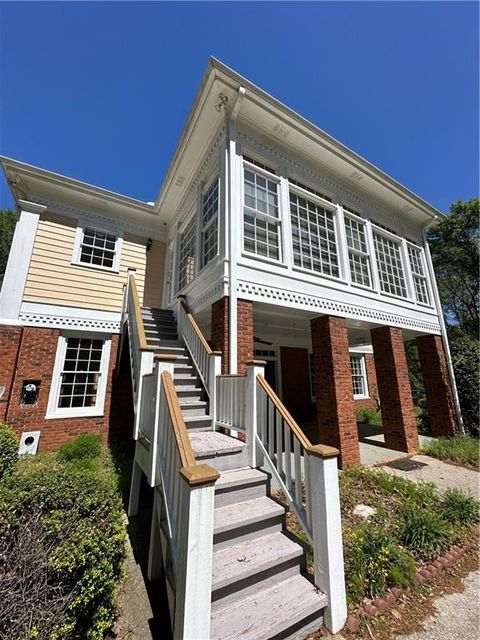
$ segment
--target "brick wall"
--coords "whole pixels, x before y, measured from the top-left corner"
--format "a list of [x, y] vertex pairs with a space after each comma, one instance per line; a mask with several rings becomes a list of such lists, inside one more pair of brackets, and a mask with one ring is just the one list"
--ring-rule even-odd
[[[240, 374], [246, 374], [246, 362], [253, 359], [253, 304], [249, 301], [238, 299], [237, 304], [237, 372]], [[211, 311], [211, 344], [213, 349], [222, 352], [222, 374], [228, 374], [230, 358], [229, 353], [229, 298], [226, 296], [212, 304]]]
[[0, 385], [6, 388], [0, 400], [0, 422], [6, 420], [8, 406], [13, 384], [14, 374], [23, 331], [22, 327], [0, 325]]
[[382, 420], [386, 446], [393, 449], [410, 453], [418, 452], [418, 434], [414, 410], [403, 338], [401, 329], [389, 327], [380, 327], [371, 330], [377, 380], [382, 412]]
[[[113, 334], [103, 416], [97, 417], [65, 418], [45, 419], [51, 384], [57, 346], [60, 330], [54, 329], [24, 327], [21, 331], [5, 331], [2, 327], [1, 336], [2, 344], [6, 344], [7, 351], [2, 353], [2, 366], [5, 361], [8, 370], [15, 369], [7, 411], [4, 411], [4, 418], [19, 434], [23, 431], [41, 430], [40, 450], [53, 450], [64, 442], [85, 432], [101, 434], [105, 443], [115, 433], [115, 425], [110, 426], [110, 416], [113, 370], [116, 363], [119, 336]], [[37, 403], [33, 405], [20, 405], [22, 384], [25, 379], [40, 380], [40, 390]]]
[[441, 336], [425, 335], [416, 338], [426, 396], [427, 407], [430, 418], [432, 435], [436, 437], [454, 435], [457, 429], [457, 422], [450, 379], [442, 340]]
[[331, 316], [322, 316], [311, 320], [311, 327], [315, 381], [317, 405], [317, 422], [319, 433], [319, 442], [339, 448], [340, 453], [339, 462], [341, 467], [359, 463], [360, 459], [357, 426], [355, 418], [348, 338], [345, 319]]
[[211, 309], [211, 345], [213, 349], [222, 352], [222, 374], [228, 374], [229, 370], [229, 323], [228, 325], [229, 311], [228, 306], [229, 302], [229, 298], [226, 296], [213, 303]]

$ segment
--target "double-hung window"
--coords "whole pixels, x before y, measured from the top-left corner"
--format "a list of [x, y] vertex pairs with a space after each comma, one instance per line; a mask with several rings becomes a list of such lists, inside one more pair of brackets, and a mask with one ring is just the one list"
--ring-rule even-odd
[[279, 184], [277, 179], [254, 170], [248, 166], [244, 166], [244, 209], [243, 216], [244, 250], [255, 255], [277, 261], [281, 259], [279, 205]]
[[110, 350], [110, 339], [94, 337], [60, 336], [58, 344], [48, 408], [47, 417], [78, 416], [99, 415], [103, 414], [103, 409], [108, 371], [108, 365]]
[[350, 361], [352, 376], [353, 396], [357, 399], [368, 397], [368, 391], [366, 375], [365, 360], [364, 355], [350, 355]]
[[380, 286], [383, 292], [401, 297], [407, 297], [407, 292], [404, 272], [401, 255], [400, 240], [393, 239], [382, 233], [374, 231], [373, 235]]
[[182, 290], [186, 286], [194, 279], [195, 271], [195, 239], [196, 221], [194, 215], [191, 219], [180, 236], [179, 267], [179, 273], [178, 290]]
[[89, 266], [105, 270], [118, 271], [120, 262], [121, 236], [112, 232], [84, 225], [78, 225], [73, 258], [73, 263], [84, 266]]
[[202, 220], [201, 243], [202, 248], [201, 261], [201, 269], [217, 255], [218, 249], [218, 180], [217, 179], [203, 195], [202, 200]]
[[335, 230], [334, 213], [325, 207], [292, 191], [290, 191], [290, 214], [292, 233], [293, 265], [329, 276], [339, 277], [339, 266]]
[[352, 283], [367, 287], [371, 287], [371, 276], [370, 259], [367, 246], [366, 233], [366, 226], [364, 222], [353, 218], [349, 216], [345, 216], [345, 228], [348, 251], [349, 264]]
[[410, 265], [415, 291], [416, 298], [419, 303], [428, 305], [430, 301], [428, 290], [426, 273], [423, 261], [422, 250], [418, 247], [408, 244], [407, 246]]

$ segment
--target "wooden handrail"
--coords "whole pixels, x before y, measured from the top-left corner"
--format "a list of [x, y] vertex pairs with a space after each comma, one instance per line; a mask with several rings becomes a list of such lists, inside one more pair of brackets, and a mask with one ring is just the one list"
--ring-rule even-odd
[[190, 311], [186, 302], [182, 299], [180, 299], [180, 303], [187, 316], [187, 318], [191, 325], [194, 331], [201, 342], [204, 348], [208, 355], [211, 355], [213, 352], [206, 339], [200, 329], [196, 321]]
[[165, 371], [161, 373], [161, 379], [164, 386], [167, 405], [173, 427], [178, 452], [180, 459], [180, 473], [190, 485], [199, 485], [214, 482], [218, 479], [220, 474], [214, 469], [208, 465], [203, 464], [199, 465], [197, 464], [178, 399], [175, 389], [172, 376], [169, 372]]
[[141, 310], [136, 282], [134, 274], [130, 274], [129, 281], [129, 287], [131, 291], [132, 295], [136, 325], [138, 330], [139, 340], [139, 346], [140, 350], [155, 350], [155, 348], [148, 345], [147, 343]]
[[283, 418], [290, 429], [297, 438], [304, 449], [313, 456], [317, 457], [326, 458], [338, 456], [339, 452], [336, 448], [321, 444], [317, 445], [312, 445], [310, 441], [303, 431], [288, 411], [280, 399], [262, 375], [258, 375], [257, 380], [264, 390], [276, 408]]

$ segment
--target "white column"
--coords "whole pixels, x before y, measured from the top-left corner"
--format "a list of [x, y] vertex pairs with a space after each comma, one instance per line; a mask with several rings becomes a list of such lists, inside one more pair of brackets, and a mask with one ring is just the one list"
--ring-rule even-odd
[[21, 200], [18, 204], [23, 207], [16, 225], [2, 286], [0, 293], [0, 320], [4, 325], [8, 320], [15, 324], [19, 322], [20, 311], [35, 239], [40, 215], [47, 207]]
[[324, 621], [326, 626], [331, 633], [336, 633], [345, 625], [347, 613], [340, 506], [337, 463], [338, 450], [318, 444], [305, 452], [309, 457], [310, 480], [308, 501], [310, 499], [314, 561], [314, 577], [315, 585], [328, 596], [329, 602], [324, 613]]
[[255, 468], [263, 465], [263, 457], [257, 445], [258, 417], [258, 401], [257, 376], [260, 375], [264, 376], [266, 362], [258, 360], [253, 360], [246, 363], [247, 368], [245, 420], [249, 465]]
[[222, 353], [216, 351], [209, 354], [209, 382], [208, 380], [209, 391], [210, 415], [212, 419], [212, 426], [213, 430], [216, 430], [217, 407], [217, 378], [221, 373], [221, 367]]

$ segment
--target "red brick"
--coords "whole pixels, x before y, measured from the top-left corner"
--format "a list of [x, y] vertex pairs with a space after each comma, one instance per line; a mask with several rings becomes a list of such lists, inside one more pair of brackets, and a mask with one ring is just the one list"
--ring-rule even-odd
[[[237, 299], [237, 372], [240, 374], [246, 374], [246, 362], [253, 358], [253, 348], [254, 344], [253, 335], [253, 303], [245, 300]], [[229, 368], [230, 358], [229, 351], [229, 297], [225, 296], [211, 305], [211, 344], [214, 349], [222, 352], [222, 374], [229, 374]]]

